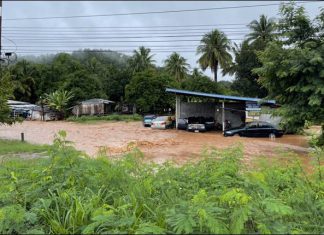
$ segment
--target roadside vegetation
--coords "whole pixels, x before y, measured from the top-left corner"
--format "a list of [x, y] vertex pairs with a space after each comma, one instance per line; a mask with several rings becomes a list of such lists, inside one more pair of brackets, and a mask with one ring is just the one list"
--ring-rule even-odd
[[67, 117], [67, 121], [75, 122], [80, 123], [94, 123], [104, 121], [123, 121], [127, 122], [136, 121], [140, 121], [142, 120], [142, 116], [138, 114], [125, 114], [121, 115], [117, 114], [110, 114], [112, 115], [102, 116], [82, 116], [78, 117], [72, 116], [68, 118]]
[[24, 142], [16, 140], [10, 140], [0, 139], [0, 155], [15, 153], [34, 153], [45, 152], [48, 150], [48, 146], [46, 145], [39, 145], [31, 144], [27, 142]]
[[32, 233], [60, 234], [129, 233], [145, 234], [152, 233], [158, 234], [169, 233], [318, 233], [323, 233], [324, 202], [323, 163], [323, 151], [319, 150], [312, 155], [315, 161], [313, 172], [305, 172], [298, 162], [259, 165], [254, 169], [245, 168], [241, 161], [243, 149], [238, 146], [222, 150], [210, 149], [202, 154], [200, 162], [176, 166], [171, 163], [159, 165], [143, 162], [141, 152], [135, 149], [118, 160], [112, 160], [104, 155], [92, 160], [82, 153], [75, 150], [65, 139], [66, 133], [61, 131], [48, 151], [48, 158], [25, 160], [16, 158], [8, 159], [0, 163], [0, 233]]

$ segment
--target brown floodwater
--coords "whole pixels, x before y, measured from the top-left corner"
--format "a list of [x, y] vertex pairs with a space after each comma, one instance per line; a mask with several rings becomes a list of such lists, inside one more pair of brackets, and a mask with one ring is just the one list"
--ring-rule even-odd
[[193, 133], [177, 130], [153, 130], [150, 128], [144, 128], [141, 122], [102, 122], [94, 124], [82, 124], [60, 121], [50, 122], [28, 121], [10, 126], [0, 126], [0, 138], [13, 139], [20, 139], [20, 132], [24, 132], [26, 141], [39, 144], [51, 144], [55, 134], [60, 130], [65, 130], [68, 134], [67, 139], [73, 142], [76, 148], [85, 152], [92, 156], [96, 155], [99, 149], [105, 149], [108, 155], [112, 157], [129, 151], [136, 146], [144, 153], [146, 159], [158, 163], [162, 163], [166, 161], [173, 161], [180, 164], [190, 160], [197, 160], [204, 149], [212, 148], [224, 148], [232, 146], [235, 144], [242, 144], [244, 151], [244, 160], [249, 161], [258, 157], [265, 156], [269, 157], [278, 155], [278, 153], [290, 151], [297, 154], [301, 159], [308, 159], [307, 155], [309, 151], [306, 137], [299, 135], [285, 135], [281, 138], [277, 138], [273, 140], [266, 138], [245, 138], [236, 136], [232, 137], [223, 137], [221, 132]]

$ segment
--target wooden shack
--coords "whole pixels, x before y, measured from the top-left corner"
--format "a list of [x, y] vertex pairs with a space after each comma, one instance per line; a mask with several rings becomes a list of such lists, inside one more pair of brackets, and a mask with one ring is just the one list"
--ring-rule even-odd
[[115, 102], [109, 100], [101, 99], [88, 99], [90, 100], [83, 101], [79, 104], [74, 106], [72, 109], [72, 113], [77, 116], [86, 115], [103, 115], [107, 114], [112, 113], [112, 106]]

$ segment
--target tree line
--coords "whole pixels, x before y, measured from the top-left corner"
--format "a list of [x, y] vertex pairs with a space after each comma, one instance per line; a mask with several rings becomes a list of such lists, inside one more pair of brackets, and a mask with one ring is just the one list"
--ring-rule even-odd
[[[173, 107], [174, 103], [172, 98], [164, 92], [166, 87], [170, 87], [207, 92], [265, 98], [274, 98], [281, 106], [280, 113], [285, 119], [285, 126], [295, 132], [303, 126], [306, 120], [322, 123], [324, 115], [323, 101], [324, 91], [324, 58], [323, 43], [324, 13], [323, 8], [319, 15], [312, 19], [308, 16], [303, 7], [296, 6], [294, 2], [286, 4], [281, 4], [279, 11], [279, 19], [275, 19], [262, 15], [248, 25], [250, 32], [240, 44], [232, 43], [223, 32], [217, 29], [212, 30], [203, 36], [197, 49], [198, 63], [201, 68], [191, 68], [184, 57], [175, 52], [166, 58], [162, 66], [157, 66], [150, 48], [140, 47], [130, 56], [112, 51], [94, 51], [87, 49], [73, 52], [72, 54], [60, 53], [36, 62], [24, 59], [6, 68], [2, 68], [3, 77], [2, 82], [13, 90], [13, 97], [18, 100], [36, 103], [43, 97], [57, 91], [69, 91], [72, 95], [66, 105], [70, 106], [80, 101], [91, 98], [106, 98], [121, 103], [126, 102], [135, 104], [141, 113], [154, 112], [162, 112], [167, 108]], [[227, 74], [234, 75], [233, 82], [218, 81], [217, 73], [220, 68], [223, 75]], [[201, 72], [209, 68], [213, 74], [213, 80], [206, 76]]]

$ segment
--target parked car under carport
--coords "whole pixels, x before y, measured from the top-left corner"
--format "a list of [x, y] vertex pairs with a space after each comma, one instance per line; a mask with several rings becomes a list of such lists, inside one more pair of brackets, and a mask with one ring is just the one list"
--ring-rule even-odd
[[174, 116], [160, 116], [158, 117], [157, 117], [152, 121], [151, 128], [154, 129], [166, 129], [173, 128], [174, 126]]
[[156, 117], [156, 115], [145, 115], [143, 119], [143, 126], [146, 127], [150, 127], [152, 123], [152, 122]]
[[213, 130], [215, 129], [215, 121], [213, 117], [209, 117], [207, 118], [203, 117], [199, 116], [201, 117], [194, 117], [182, 118], [178, 119], [178, 129], [183, 130], [191, 131], [195, 132], [199, 131], [203, 132]]

